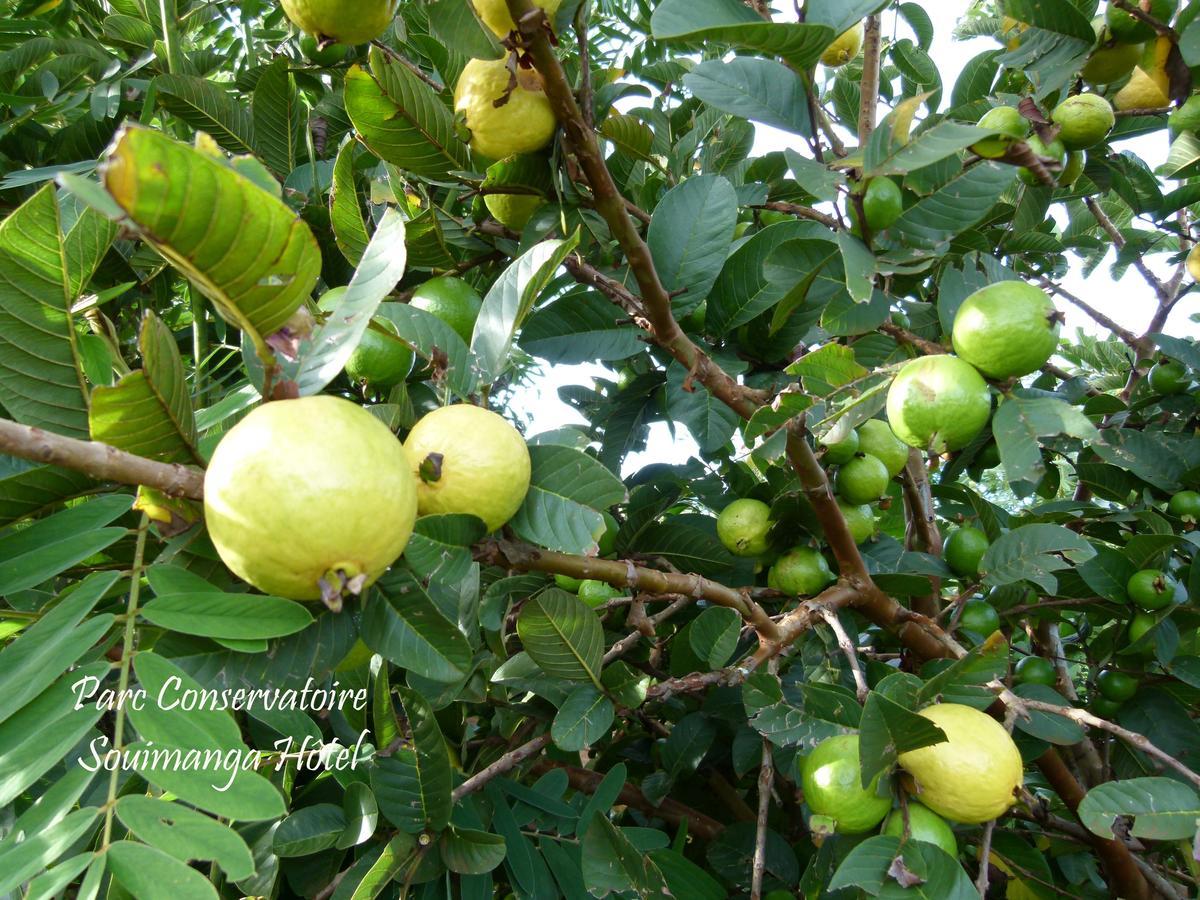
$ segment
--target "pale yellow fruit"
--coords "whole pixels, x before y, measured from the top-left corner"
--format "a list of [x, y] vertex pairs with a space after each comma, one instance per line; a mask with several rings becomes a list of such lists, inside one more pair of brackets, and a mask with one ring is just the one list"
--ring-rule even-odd
[[530, 484], [531, 462], [525, 440], [510, 423], [498, 414], [468, 403], [439, 408], [420, 419], [409, 434], [405, 446], [417, 479], [418, 508], [421, 515], [458, 513], [474, 515], [483, 520], [490, 532], [496, 530], [511, 518], [522, 505]]
[[1122, 111], [1134, 109], [1159, 109], [1169, 105], [1169, 82], [1166, 73], [1161, 70], [1149, 73], [1139, 66], [1135, 68], [1128, 82], [1117, 93], [1113, 99], [1113, 105], [1116, 110]]
[[986, 822], [1003, 814], [1016, 801], [1016, 790], [1023, 782], [1023, 764], [1018, 750], [1010, 735], [999, 722], [974, 708], [959, 704], [943, 703], [922, 709], [919, 714], [937, 725], [946, 735], [947, 741], [899, 754], [898, 763], [915, 779], [917, 800], [948, 819], [966, 824]]
[[1189, 274], [1195, 281], [1200, 281], [1200, 244], [1197, 244], [1189, 253], [1186, 260], [1186, 267]]
[[[516, 28], [505, 0], [472, 0], [473, 5], [479, 17], [484, 23], [496, 36], [503, 38]], [[552, 23], [554, 16], [560, 6], [561, 0], [534, 0], [534, 5], [544, 10]]]
[[361, 44], [379, 37], [393, 20], [397, 11], [398, 0], [281, 0], [284, 10], [289, 19], [303, 31], [318, 39], [324, 39], [343, 44]]
[[346, 400], [327, 395], [266, 403], [256, 408], [222, 438], [206, 471], [204, 499], [206, 529], [219, 555], [231, 571], [265, 593], [301, 600], [321, 598], [320, 579], [336, 587], [339, 573], [348, 580], [363, 575], [369, 585], [403, 552], [411, 534], [417, 507], [417, 485], [400, 441], [375, 416]]
[[509, 228], [519, 232], [523, 229], [533, 215], [545, 202], [541, 196], [529, 194], [486, 194], [483, 203], [495, 219]]
[[864, 40], [864, 24], [860, 22], [841, 35], [825, 49], [820, 59], [821, 63], [827, 67], [840, 67], [856, 57], [860, 51]]
[[[471, 59], [464, 68], [455, 89], [454, 110], [462, 116], [471, 135], [470, 144], [473, 151], [494, 159], [540, 150], [548, 144], [554, 134], [556, 123], [550, 103], [542, 89], [541, 77], [533, 70], [517, 69], [517, 84], [509, 92], [510, 72], [504, 58], [497, 60]], [[508, 100], [498, 107], [494, 103], [506, 96]]]

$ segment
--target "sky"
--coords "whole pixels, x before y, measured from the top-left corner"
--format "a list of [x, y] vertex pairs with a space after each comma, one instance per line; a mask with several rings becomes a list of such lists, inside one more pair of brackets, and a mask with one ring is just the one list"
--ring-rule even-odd
[[[1144, 331], [1157, 305], [1152, 291], [1138, 273], [1130, 268], [1118, 282], [1110, 276], [1111, 257], [1085, 279], [1081, 266], [1073, 266], [1061, 285], [1122, 325], [1140, 334]], [[569, 384], [590, 384], [593, 377], [613, 377], [610, 371], [596, 364], [553, 367], [543, 364], [543, 371], [531, 388], [512, 398], [513, 411], [530, 424], [530, 435], [571, 424], [583, 424], [582, 416], [558, 399], [558, 388]], [[970, 0], [939, 0], [935, 37], [929, 52], [938, 65], [947, 94], [967, 62], [976, 55], [998, 45], [988, 37], [956, 42], [949, 25], [964, 15]], [[682, 425], [672, 435], [667, 424], [654, 422], [646, 451], [628, 456], [624, 475], [652, 462], [682, 462], [697, 451], [696, 445]], [[1117, 151], [1131, 150], [1153, 169], [1166, 161], [1169, 140], [1165, 131], [1113, 144]], [[1188, 319], [1200, 311], [1200, 291], [1186, 296], [1176, 307], [1164, 331], [1177, 335], [1200, 336], [1200, 326]], [[796, 136], [756, 122], [755, 155], [797, 146]], [[1100, 336], [1106, 332], [1074, 306], [1058, 300], [1058, 306], [1065, 315], [1064, 334], [1074, 334], [1076, 329]], [[884, 21], [884, 35], [915, 38], [905, 23], [888, 14]], [[1161, 276], [1171, 275], [1164, 256], [1149, 259], [1147, 264]]]

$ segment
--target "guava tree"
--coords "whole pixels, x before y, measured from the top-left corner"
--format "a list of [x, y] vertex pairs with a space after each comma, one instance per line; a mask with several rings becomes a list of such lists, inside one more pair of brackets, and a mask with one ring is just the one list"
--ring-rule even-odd
[[[1195, 897], [1200, 886], [1200, 613], [1197, 346], [1186, 316], [1200, 260], [1193, 252], [1200, 138], [1191, 67], [1200, 65], [1200, 4], [1160, 0], [1009, 0], [960, 5], [872, 0], [600, 2], [507, 0], [212, 2], [198, 0], [5, 2], [0, 47], [0, 895], [34, 897], [728, 897]], [[960, 38], [995, 38], [951, 81], [930, 48], [953, 27]], [[515, 411], [560, 400], [585, 421], [536, 431]], [[663, 423], [696, 447], [657, 460], [642, 451]], [[547, 371], [568, 372], [558, 398], [541, 396]], [[1089, 329], [1062, 328], [1068, 309]]]

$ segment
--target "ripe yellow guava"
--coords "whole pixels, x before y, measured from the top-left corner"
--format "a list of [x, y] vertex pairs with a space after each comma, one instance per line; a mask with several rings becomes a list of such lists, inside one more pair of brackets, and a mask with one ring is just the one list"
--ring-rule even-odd
[[857, 734], [835, 736], [822, 741], [803, 761], [801, 775], [805, 803], [813, 812], [836, 820], [836, 831], [849, 834], [862, 833], [873, 829], [891, 810], [892, 800], [890, 795], [879, 796], [877, 792], [882, 773], [876, 776], [865, 789], [861, 782], [859, 738]]
[[1151, 73], [1139, 66], [1134, 69], [1129, 81], [1117, 92], [1112, 101], [1116, 110], [1123, 111], [1137, 109], [1161, 109], [1169, 106], [1169, 79], [1165, 71], [1156, 70]]
[[1088, 149], [1102, 141], [1112, 129], [1115, 123], [1113, 108], [1105, 98], [1095, 93], [1083, 93], [1066, 98], [1052, 112], [1051, 119], [1060, 129], [1057, 137], [1068, 150]]
[[473, 151], [493, 159], [534, 152], [546, 146], [554, 135], [556, 121], [550, 103], [542, 88], [541, 78], [535, 70], [516, 68], [516, 84], [510, 89], [510, 71], [505, 58], [496, 60], [471, 59], [465, 66], [456, 86], [454, 96], [454, 110], [463, 117], [470, 134], [470, 145]]
[[502, 224], [515, 231], [521, 231], [545, 201], [540, 195], [497, 193], [484, 195], [484, 204], [493, 217]]
[[420, 419], [409, 434], [405, 444], [417, 482], [418, 509], [421, 515], [456, 513], [474, 515], [483, 520], [490, 532], [496, 530], [511, 518], [521, 506], [528, 490], [531, 476], [531, 460], [524, 438], [508, 421], [494, 412], [466, 403], [437, 409]]
[[[497, 37], [504, 38], [516, 28], [505, 0], [471, 0], [477, 14], [484, 23]], [[562, 0], [534, 0], [534, 5], [543, 9], [552, 23]]]
[[403, 552], [411, 534], [417, 508], [417, 487], [401, 443], [381, 421], [357, 405], [331, 395], [270, 402], [257, 407], [220, 440], [205, 474], [204, 506], [207, 531], [223, 562], [232, 572], [266, 593], [303, 601], [322, 597], [321, 580], [334, 587], [362, 575], [369, 585]]
[[1044, 291], [1023, 281], [1009, 280], [992, 283], [971, 295], [960, 305], [954, 320], [952, 338], [955, 353], [989, 377], [999, 379], [1022, 376], [1034, 372], [1047, 362], [1057, 347], [1061, 317], [1051, 300]]
[[888, 419], [896, 436], [911, 446], [940, 454], [966, 446], [982, 429], [990, 417], [991, 403], [988, 386], [975, 368], [958, 357], [946, 355], [933, 355], [910, 360], [900, 371], [889, 389], [887, 400]]
[[1010, 735], [999, 722], [974, 708], [959, 704], [943, 703], [922, 709], [919, 714], [937, 725], [946, 734], [946, 741], [899, 754], [898, 763], [915, 779], [915, 795], [921, 803], [950, 820], [966, 824], [982, 823], [1002, 815], [1016, 800], [1016, 791], [1023, 782], [1023, 765], [1020, 754]]
[[860, 51], [864, 40], [864, 26], [861, 21], [839, 36], [825, 49], [820, 58], [821, 63], [827, 67], [840, 67], [856, 57]]
[[1141, 57], [1144, 47], [1142, 43], [1130, 43], [1116, 41], [1102, 16], [1098, 16], [1093, 19], [1093, 28], [1096, 35], [1096, 45], [1079, 74], [1087, 83], [1103, 85], [1116, 82], [1128, 75]]
[[395, 16], [399, 0], [282, 0], [283, 8], [287, 16], [297, 27], [321, 41], [327, 40], [344, 44], [361, 44], [376, 38], [384, 32]]

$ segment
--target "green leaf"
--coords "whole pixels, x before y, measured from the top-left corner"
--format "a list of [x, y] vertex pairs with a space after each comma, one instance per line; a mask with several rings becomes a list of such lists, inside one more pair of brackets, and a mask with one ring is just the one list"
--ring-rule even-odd
[[538, 243], [512, 262], [496, 280], [485, 296], [476, 322], [471, 344], [471, 350], [479, 377], [485, 384], [493, 382], [506, 371], [514, 337], [538, 297], [547, 286], [563, 261], [578, 244], [579, 237], [577, 233], [567, 240], [551, 240]]
[[0, 365], [6, 374], [0, 381], [0, 404], [13, 420], [70, 437], [87, 439], [87, 398], [70, 307], [76, 297], [69, 287], [70, 275], [64, 260], [64, 245], [53, 184], [44, 187], [0, 222]]
[[[1052, 713], [1035, 710], [1028, 710], [1029, 718], [1019, 714], [1015, 720], [1015, 727], [1028, 734], [1053, 744], [1068, 746], [1075, 744], [1082, 740], [1085, 734], [1083, 728], [1074, 721]], [[1051, 687], [1045, 685], [1030, 683], [1016, 685], [1014, 692], [1017, 696], [1065, 707], [1070, 707], [1070, 702]]]
[[604, 646], [603, 630], [595, 612], [576, 596], [556, 588], [549, 588], [527, 601], [517, 617], [517, 630], [525, 650], [548, 676], [576, 681], [589, 680], [598, 687]]
[[446, 47], [451, 48], [471, 58], [488, 59], [497, 59], [504, 53], [495, 36], [477, 19], [471, 6], [454, 0], [436, 0], [427, 7], [432, 34]]
[[587, 748], [608, 734], [614, 719], [615, 712], [612, 702], [591, 684], [582, 684], [574, 688], [559, 709], [553, 720], [551, 731], [554, 744], [564, 751], [579, 751]]
[[1046, 594], [1054, 594], [1057, 589], [1057, 579], [1052, 573], [1083, 563], [1095, 555], [1095, 549], [1079, 535], [1063, 526], [1047, 524], [1029, 524], [1003, 534], [987, 548], [981, 563], [985, 583], [991, 586], [1011, 584], [1026, 580], [1040, 587]]
[[303, 146], [306, 116], [287, 60], [280, 55], [262, 70], [251, 99], [254, 141], [260, 155], [270, 169], [279, 177], [286, 177], [295, 167]]
[[0, 527], [29, 516], [36, 515], [65, 500], [80, 496], [92, 488], [94, 484], [86, 474], [57, 466], [42, 465], [0, 454]]
[[725, 403], [714, 396], [699, 382], [694, 381], [685, 389], [685, 384], [691, 380], [691, 374], [679, 363], [673, 360], [667, 370], [667, 387], [666, 398], [668, 414], [675, 420], [686, 426], [704, 453], [713, 453], [728, 443], [736, 430], [741, 417]]
[[386, 596], [374, 591], [363, 608], [362, 637], [367, 646], [399, 666], [435, 681], [454, 682], [466, 676], [470, 666], [471, 654], [470, 647], [460, 631], [443, 616], [426, 592], [407, 572], [398, 569], [391, 574], [397, 587]]
[[117, 841], [109, 846], [106, 855], [107, 868], [135, 900], [153, 900], [167, 895], [185, 900], [215, 900], [218, 896], [216, 889], [202, 874], [174, 857], [150, 846], [129, 841]]
[[685, 897], [689, 900], [724, 900], [727, 896], [726, 890], [712, 875], [677, 851], [664, 849], [651, 850], [647, 855], [650, 861], [662, 874], [672, 895], [676, 897]]
[[278, 199], [220, 160], [173, 140], [154, 130], [126, 125], [121, 129], [106, 154], [101, 170], [105, 187], [125, 212], [141, 238], [189, 278], [225, 318], [255, 338], [255, 345], [282, 328], [309, 296], [320, 272], [321, 256], [315, 239], [305, 223]]
[[0, 679], [7, 687], [0, 697], [0, 723], [4, 721], [47, 688], [99, 640], [111, 625], [114, 618], [108, 613], [84, 620], [100, 599], [116, 582], [120, 576], [118, 572], [96, 572], [83, 579], [70, 594], [47, 612], [0, 652]]
[[[202, 696], [203, 687], [174, 662], [151, 651], [141, 651], [135, 659], [135, 671], [139, 683], [146, 693], [145, 702], [139, 706], [136, 702], [128, 707], [127, 715], [141, 737], [156, 744], [182, 748], [245, 750], [239, 728], [231, 713], [210, 701], [199, 708], [184, 708], [185, 698]], [[222, 784], [228, 776], [222, 772], [212, 772], [211, 778]]]
[[1096, 835], [1110, 839], [1114, 836], [1113, 825], [1118, 817], [1133, 817], [1132, 836], [1148, 840], [1191, 840], [1197, 832], [1197, 821], [1200, 817], [1200, 795], [1191, 787], [1173, 778], [1159, 777], [1142, 777], [1109, 782], [1091, 789], [1078, 806], [1078, 815], [1083, 824]]
[[342, 807], [331, 803], [321, 803], [297, 809], [281, 821], [273, 836], [272, 847], [274, 854], [283, 858], [307, 856], [335, 846], [347, 823]]
[[99, 386], [94, 390], [89, 415], [89, 426], [92, 439], [106, 443], [131, 453], [167, 462], [184, 462], [203, 466], [205, 462], [198, 449], [198, 437], [186, 376], [174, 336], [158, 316], [150, 310], [143, 319], [138, 339], [144, 366], [126, 375], [113, 387]]
[[803, 136], [811, 136], [812, 130], [803, 83], [797, 74], [778, 62], [750, 57], [736, 57], [731, 60], [707, 60], [683, 77], [684, 86], [698, 99], [726, 113], [755, 121]]
[[237, 639], [271, 638], [296, 633], [312, 623], [313, 617], [303, 605], [278, 597], [218, 592], [208, 593], [191, 592], [163, 594], [145, 604], [138, 612], [147, 620], [170, 631], [216, 638]]
[[942, 253], [951, 239], [981, 222], [1016, 178], [1013, 167], [985, 161], [974, 166], [907, 209], [889, 231], [891, 237], [909, 253], [923, 253], [928, 256]]
[[693, 652], [702, 660], [706, 661], [710, 670], [718, 669], [727, 663], [735, 650], [742, 626], [742, 620], [736, 611], [723, 607], [710, 607], [702, 612], [691, 624], [689, 631], [689, 639]]
[[354, 174], [354, 160], [358, 147], [354, 140], [347, 140], [338, 152], [333, 170], [329, 202], [331, 226], [337, 246], [352, 265], [357, 265], [366, 249], [369, 239], [357, 190]]
[[713, 721], [707, 716], [701, 713], [690, 713], [678, 721], [659, 751], [662, 768], [668, 779], [673, 780], [684, 774], [694, 772], [707, 754], [717, 736], [717, 728]]
[[755, 12], [734, 0], [665, 0], [655, 8], [651, 18], [651, 29], [656, 40], [666, 41], [679, 40], [725, 43], [780, 57], [795, 69], [804, 69], [815, 64], [824, 50], [837, 35], [827, 25], [807, 24], [778, 24], [766, 21]]
[[[934, 844], [921, 841], [909, 841], [901, 847], [899, 838], [878, 834], [856, 845], [842, 861], [827, 887], [830, 892], [849, 887], [859, 888], [872, 897], [920, 900], [978, 900], [979, 895], [960, 863]], [[898, 856], [902, 857], [903, 867], [916, 879], [911, 887], [904, 888], [895, 880], [893, 862]]]
[[415, 348], [418, 354], [426, 360], [433, 362], [444, 378], [448, 388], [460, 398], [467, 398], [475, 389], [478, 382], [468, 347], [450, 325], [430, 313], [406, 304], [384, 302], [379, 305], [377, 314], [395, 324], [400, 338]]
[[880, 773], [891, 767], [899, 754], [946, 741], [946, 734], [928, 719], [913, 712], [878, 691], [872, 691], [865, 702], [860, 724], [860, 782], [865, 788]]
[[1039, 447], [1039, 439], [1065, 435], [1090, 442], [1094, 441], [1097, 435], [1096, 428], [1080, 409], [1060, 399], [1045, 397], [1031, 398], [1016, 396], [1005, 400], [995, 414], [992, 427], [1008, 481], [1036, 484], [1045, 474], [1045, 467]]
[[381, 303], [403, 276], [407, 265], [404, 220], [396, 209], [388, 209], [381, 218], [360, 260], [348, 287], [326, 319], [300, 347], [296, 379], [301, 397], [319, 393], [339, 374], [361, 340]]
[[944, 121], [919, 134], [909, 142], [890, 148], [890, 152], [879, 154], [866, 153], [866, 164], [869, 176], [903, 175], [955, 155], [994, 132], [952, 121]]
[[174, 802], [140, 795], [127, 795], [118, 800], [115, 809], [120, 820], [141, 840], [179, 860], [186, 862], [193, 860], [215, 861], [231, 881], [250, 877], [254, 872], [253, 858], [243, 838], [233, 829], [209, 817]]
[[481, 874], [492, 871], [504, 860], [506, 853], [506, 842], [501, 835], [470, 829], [459, 829], [452, 826], [440, 837], [439, 848], [441, 858], [449, 870], [458, 874], [469, 875]]
[[378, 806], [376, 800], [367, 783], [356, 781], [347, 785], [343, 799], [343, 811], [347, 824], [335, 845], [339, 849], [357, 846], [369, 840], [375, 831], [378, 820]]
[[396, 691], [402, 703], [412, 736], [420, 790], [420, 800], [426, 829], [437, 831], [443, 830], [449, 821], [453, 803], [451, 795], [452, 776], [446, 743], [432, 707], [418, 692], [399, 686]]
[[602, 464], [582, 451], [561, 445], [534, 445], [529, 447], [532, 468], [530, 487], [522, 505], [509, 524], [519, 536], [546, 548], [571, 553], [595, 552], [597, 545], [594, 535], [603, 524], [599, 511], [626, 500], [624, 484]]
[[381, 51], [373, 47], [369, 53], [370, 73], [357, 66], [352, 66], [345, 78], [345, 98], [346, 110], [358, 134], [370, 150], [382, 159], [414, 175], [432, 178], [444, 178], [450, 171], [469, 169], [466, 145], [456, 136], [452, 111], [432, 89], [401, 63], [388, 61]]
[[253, 122], [246, 106], [240, 99], [236, 100], [228, 93], [205, 79], [189, 75], [162, 74], [154, 78], [151, 84], [154, 95], [162, 106], [196, 130], [209, 134], [224, 149], [233, 154], [253, 154], [255, 140]]
[[620, 360], [634, 355], [644, 347], [639, 329], [623, 322], [624, 314], [596, 291], [579, 289], [569, 291], [562, 297], [533, 311], [519, 334], [518, 343], [526, 352], [550, 362], [570, 364], [600, 360]]
[[654, 209], [646, 240], [664, 287], [673, 294], [672, 305], [679, 314], [689, 311], [706, 298], [723, 266], [732, 239], [737, 217], [737, 196], [730, 182], [718, 175], [697, 175], [667, 191]]
[[334, 893], [332, 900], [372, 900], [387, 889], [388, 885], [414, 861], [417, 844], [411, 835], [401, 832], [395, 834], [376, 857], [364, 856], [351, 868], [349, 874]]
[[203, 753], [204, 748], [189, 747], [185, 748], [165, 746], [157, 743], [135, 742], [123, 748], [135, 762], [134, 769], [150, 783], [201, 809], [218, 816], [244, 821], [257, 821], [278, 818], [286, 812], [285, 803], [277, 788], [263, 776], [249, 770], [238, 770], [231, 780], [231, 773], [225, 769], [175, 768], [177, 761], [184, 761], [189, 751]]
[[843, 258], [847, 290], [851, 299], [857, 304], [867, 303], [875, 296], [874, 283], [876, 268], [876, 258], [862, 241], [845, 231], [838, 231], [837, 242]]
[[611, 892], [634, 891], [640, 896], [662, 895], [666, 889], [662, 876], [655, 865], [643, 854], [638, 851], [625, 835], [604, 816], [597, 812], [582, 837], [583, 869], [584, 882], [590, 894], [596, 897], [605, 897]]
[[[73, 811], [56, 824], [35, 834], [28, 835], [22, 842], [9, 846], [0, 853], [0, 894], [6, 895], [15, 890], [24, 882], [55, 861], [93, 827], [99, 813], [98, 809], [90, 807]], [[210, 896], [216, 897], [214, 890]]]

